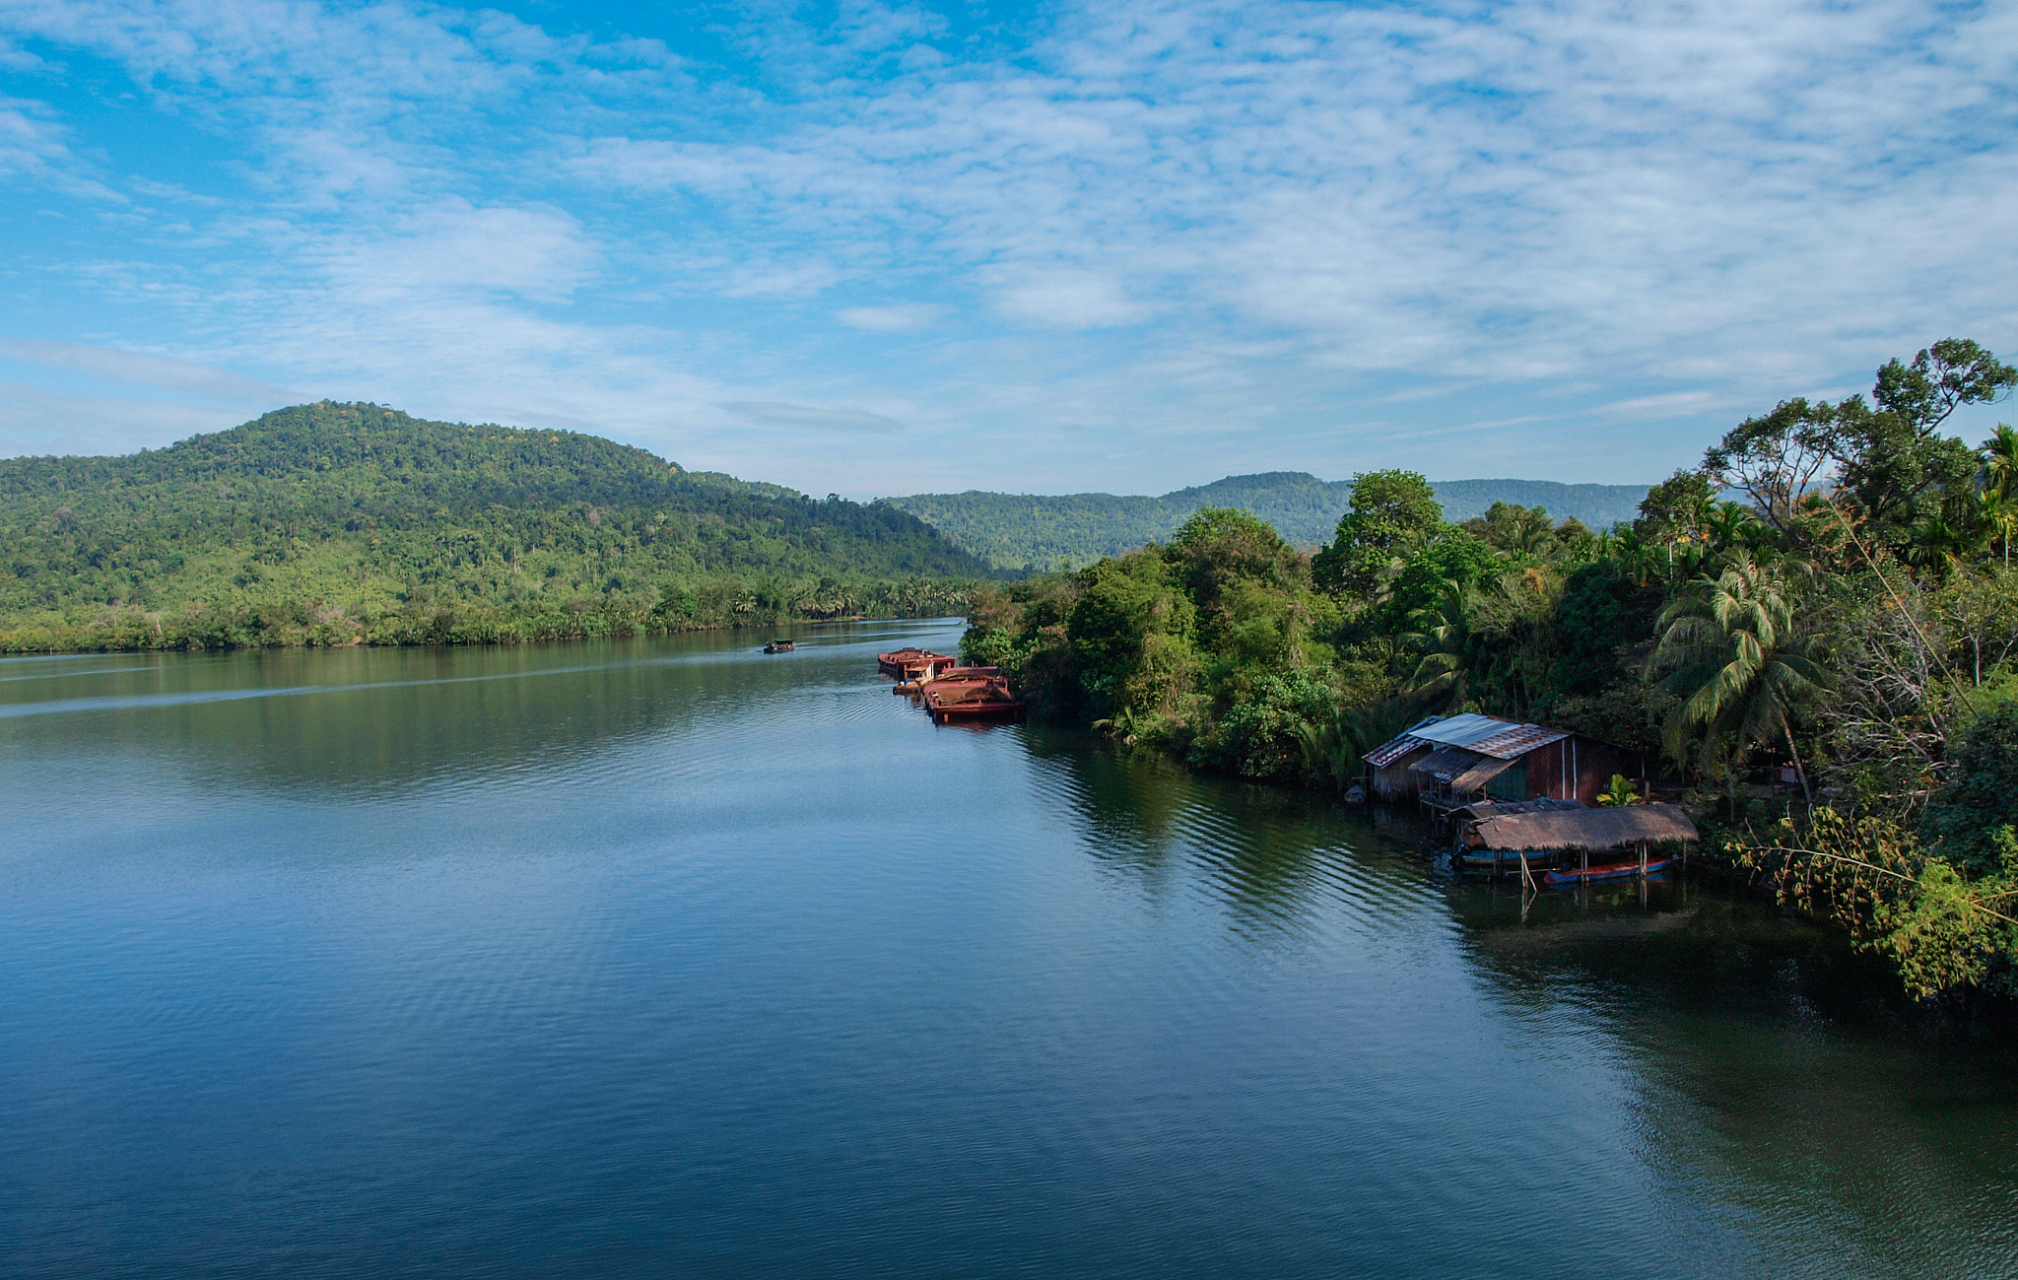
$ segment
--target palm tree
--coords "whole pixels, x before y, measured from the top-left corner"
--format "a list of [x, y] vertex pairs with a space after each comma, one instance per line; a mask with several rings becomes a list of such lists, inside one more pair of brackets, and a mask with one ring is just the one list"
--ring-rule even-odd
[[1664, 551], [1661, 544], [1645, 540], [1638, 531], [1630, 527], [1624, 527], [1619, 530], [1615, 541], [1613, 554], [1623, 573], [1634, 581], [1635, 585], [1644, 586], [1660, 572]]
[[[1948, 512], [1933, 513], [1914, 522], [1910, 530], [1910, 540], [1904, 552], [1906, 561], [1943, 579], [1952, 570], [1968, 561], [1980, 550], [1987, 539], [1978, 537], [1968, 522], [1971, 516], [1987, 516], [1988, 512], [1979, 508], [1978, 512], [1956, 513], [1960, 519], [1951, 519]], [[1977, 506], [1980, 499], [1970, 503]]]
[[1316, 720], [1295, 722], [1290, 728], [1301, 749], [1307, 773], [1327, 781], [1343, 793], [1367, 769], [1361, 757], [1423, 718], [1440, 698], [1432, 691], [1407, 692], [1373, 703], [1348, 708], [1334, 704], [1327, 715]]
[[1748, 506], [1735, 502], [1713, 502], [1706, 514], [1705, 530], [1710, 536], [1712, 544], [1721, 550], [1739, 546], [1755, 551], [1768, 530]]
[[2004, 566], [2009, 569], [2011, 544], [2014, 533], [2018, 533], [2018, 431], [2007, 424], [1999, 424], [1982, 448], [1985, 458], [1982, 479], [1981, 514], [2003, 545]]
[[1751, 747], [1784, 740], [1809, 803], [1814, 799], [1790, 727], [1797, 711], [1821, 695], [1827, 684], [1816, 638], [1798, 633], [1793, 605], [1782, 581], [1743, 550], [1732, 552], [1717, 578], [1702, 577], [1663, 610], [1655, 626], [1662, 636], [1648, 663], [1649, 675], [1666, 672], [1662, 685], [1685, 700], [1668, 725], [1667, 748], [1679, 760], [1684, 756], [1690, 730], [1704, 731], [1698, 766], [1709, 772], [1727, 743], [1733, 763], [1742, 762]]
[[1468, 677], [1478, 671], [1486, 657], [1484, 639], [1470, 626], [1477, 595], [1475, 588], [1451, 579], [1443, 579], [1436, 604], [1413, 611], [1408, 620], [1413, 630], [1400, 639], [1421, 655], [1412, 676], [1410, 692], [1447, 691], [1451, 708], [1461, 707], [1467, 698]]
[[2002, 545], [2004, 567], [2009, 570], [2011, 545], [2014, 535], [2018, 535], [2018, 493], [2003, 494], [1994, 489], [1986, 488], [1978, 497], [1978, 508], [1980, 516], [1987, 528]]
[[1983, 447], [1985, 458], [1984, 476], [1985, 486], [2007, 499], [2018, 495], [2018, 430], [2007, 424], [1999, 424]]

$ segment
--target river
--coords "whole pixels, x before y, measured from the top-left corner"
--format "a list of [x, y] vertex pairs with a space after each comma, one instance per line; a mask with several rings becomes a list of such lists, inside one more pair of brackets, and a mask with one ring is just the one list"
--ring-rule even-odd
[[764, 656], [750, 633], [518, 648], [48, 657], [0, 661], [0, 1270], [9, 1276], [806, 1276], [1977, 1277], [2018, 1275], [2018, 1059], [1994, 1045], [1926, 1038], [1897, 1017], [1873, 968], [1831, 935], [1699, 882], [1542, 894], [1450, 884], [1412, 838], [1315, 796], [1203, 777], [1056, 727], [936, 728], [875, 673], [878, 649], [955, 643], [956, 623], [803, 627], [796, 654]]

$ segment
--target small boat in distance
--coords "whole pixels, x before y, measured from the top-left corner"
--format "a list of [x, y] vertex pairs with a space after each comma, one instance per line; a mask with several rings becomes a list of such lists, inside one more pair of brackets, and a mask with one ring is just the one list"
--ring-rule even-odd
[[795, 651], [795, 641], [788, 639], [777, 639], [766, 644], [762, 651], [767, 654], [776, 654], [787, 653]]

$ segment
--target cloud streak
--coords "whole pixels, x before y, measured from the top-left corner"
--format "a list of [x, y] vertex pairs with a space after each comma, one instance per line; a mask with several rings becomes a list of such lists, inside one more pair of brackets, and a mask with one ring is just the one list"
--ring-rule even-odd
[[770, 401], [733, 401], [723, 407], [752, 421], [768, 425], [811, 428], [826, 431], [879, 434], [903, 430], [903, 424], [894, 419], [868, 411]]
[[80, 373], [125, 385], [180, 392], [232, 405], [267, 406], [298, 394], [226, 370], [191, 362], [77, 343], [0, 337], [0, 357]]

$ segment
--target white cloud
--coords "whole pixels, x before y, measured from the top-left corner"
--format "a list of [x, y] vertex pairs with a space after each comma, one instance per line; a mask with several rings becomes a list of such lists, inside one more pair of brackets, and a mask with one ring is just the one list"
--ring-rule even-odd
[[984, 272], [983, 280], [999, 281], [992, 290], [994, 311], [1013, 321], [1072, 331], [1112, 327], [1136, 323], [1149, 317], [1149, 309], [1129, 299], [1121, 282], [1089, 272], [1062, 270]]
[[946, 308], [931, 304], [899, 304], [882, 306], [860, 306], [841, 309], [835, 315], [843, 324], [851, 328], [876, 333], [890, 333], [911, 332], [928, 328], [945, 314]]
[[[42, 188], [95, 201], [121, 202], [120, 194], [89, 174], [88, 167], [76, 158], [66, 141], [66, 131], [48, 118], [50, 111], [35, 101], [0, 97], [0, 176], [24, 188]], [[14, 66], [0, 61], [0, 70], [32, 69], [13, 59]]]
[[0, 357], [71, 371], [128, 384], [181, 392], [233, 404], [270, 408], [305, 397], [221, 368], [164, 357], [78, 343], [0, 337]]
[[333, 283], [352, 293], [424, 300], [468, 290], [508, 292], [547, 301], [568, 297], [599, 267], [600, 250], [583, 236], [577, 223], [565, 214], [537, 208], [478, 208], [456, 198], [409, 214], [384, 232], [345, 236], [312, 251]]
[[868, 411], [774, 401], [731, 401], [723, 406], [750, 420], [766, 424], [854, 433], [886, 433], [902, 430], [904, 424], [894, 419]]

